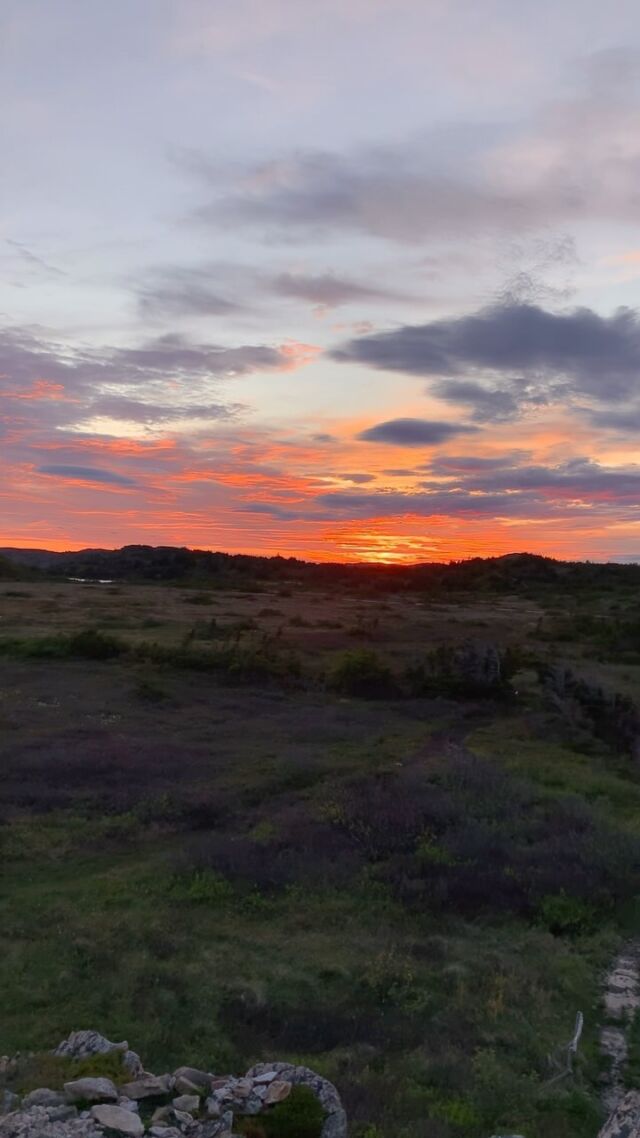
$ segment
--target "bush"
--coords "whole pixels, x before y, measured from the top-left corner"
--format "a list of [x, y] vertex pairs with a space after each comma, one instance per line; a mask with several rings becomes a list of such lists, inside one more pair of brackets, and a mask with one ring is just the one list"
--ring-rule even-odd
[[320, 1138], [325, 1117], [325, 1113], [317, 1097], [309, 1087], [297, 1085], [293, 1087], [287, 1099], [278, 1104], [262, 1116], [260, 1120], [267, 1138]]
[[3, 639], [0, 643], [0, 652], [31, 658], [57, 659], [76, 658], [103, 660], [116, 657], [128, 651], [128, 644], [109, 634], [104, 633], [97, 629], [90, 628], [70, 634], [29, 639]]
[[175, 878], [170, 888], [171, 895], [177, 899], [193, 903], [215, 906], [225, 903], [233, 896], [233, 890], [230, 884], [221, 876], [211, 870], [204, 869], [195, 872], [189, 877], [179, 877]]
[[439, 645], [420, 662], [407, 670], [406, 678], [412, 695], [443, 695], [455, 698], [503, 697], [511, 692], [509, 680], [516, 670], [517, 664], [511, 654], [502, 651], [492, 644], [469, 642], [459, 646]]
[[569, 896], [562, 890], [560, 893], [547, 895], [542, 898], [539, 907], [539, 919], [554, 935], [587, 933], [593, 930], [597, 922], [597, 913], [593, 906], [580, 899]]
[[343, 653], [335, 659], [327, 674], [327, 686], [333, 691], [341, 695], [368, 698], [383, 698], [393, 696], [396, 687], [390, 669], [375, 652], [366, 650], [352, 650]]

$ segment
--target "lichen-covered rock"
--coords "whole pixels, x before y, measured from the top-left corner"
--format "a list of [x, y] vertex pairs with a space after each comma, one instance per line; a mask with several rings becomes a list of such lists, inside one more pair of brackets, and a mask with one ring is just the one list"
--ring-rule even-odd
[[174, 1084], [172, 1076], [167, 1074], [160, 1076], [145, 1073], [141, 1078], [125, 1085], [121, 1089], [122, 1095], [137, 1101], [147, 1098], [161, 1097], [172, 1092]]
[[334, 1085], [326, 1079], [304, 1066], [296, 1066], [284, 1062], [258, 1063], [247, 1072], [247, 1078], [254, 1080], [268, 1073], [275, 1072], [278, 1080], [290, 1084], [307, 1086], [316, 1094], [327, 1116], [322, 1129], [322, 1138], [347, 1138], [347, 1118], [338, 1093]]
[[175, 1109], [183, 1112], [192, 1113], [199, 1110], [200, 1104], [200, 1098], [197, 1094], [193, 1095], [183, 1094], [173, 1098], [172, 1104]]
[[16, 1094], [6, 1089], [0, 1093], [0, 1116], [7, 1114], [16, 1110], [20, 1105], [20, 1097]]
[[598, 1138], [640, 1138], [640, 1091], [630, 1091], [622, 1100], [599, 1133]]
[[133, 1078], [144, 1072], [143, 1065], [138, 1055], [130, 1049], [127, 1041], [116, 1043], [110, 1041], [98, 1032], [91, 1030], [79, 1030], [71, 1033], [67, 1039], [61, 1042], [52, 1053], [57, 1056], [72, 1059], [85, 1059], [97, 1054], [105, 1054], [113, 1052], [122, 1052], [122, 1060], [124, 1068]]
[[84, 1119], [77, 1117], [60, 1120], [54, 1116], [59, 1107], [34, 1106], [25, 1111], [19, 1110], [0, 1119], [0, 1138], [104, 1138], [104, 1132], [92, 1118]]
[[276, 1078], [269, 1083], [267, 1087], [262, 1100], [265, 1105], [275, 1104], [282, 1101], [288, 1097], [292, 1088], [291, 1082]]
[[201, 1091], [208, 1091], [211, 1087], [213, 1078], [212, 1074], [203, 1071], [199, 1069], [187, 1066], [183, 1066], [173, 1071], [173, 1076], [175, 1083], [175, 1088], [181, 1093], [191, 1093], [194, 1088]]
[[[65, 1083], [65, 1095], [42, 1087], [32, 1091], [23, 1102], [8, 1090], [4, 1095], [5, 1114], [0, 1114], [0, 1138], [116, 1138], [207, 1138], [232, 1138], [234, 1115], [251, 1116], [267, 1112], [287, 1098], [295, 1085], [306, 1086], [316, 1095], [326, 1115], [321, 1138], [346, 1138], [346, 1118], [335, 1086], [309, 1069], [285, 1063], [262, 1063], [251, 1069], [244, 1077], [218, 1076], [190, 1067], [179, 1068], [175, 1073], [157, 1076], [143, 1070], [139, 1077], [118, 1089], [111, 1079], [103, 1077], [82, 1077]], [[94, 1031], [71, 1034], [61, 1046], [65, 1057], [79, 1059], [129, 1047], [127, 1043], [114, 1045]], [[151, 1100], [151, 1107], [156, 1106], [146, 1132], [139, 1105], [143, 1100]], [[206, 1094], [205, 1117], [200, 1116]]]
[[144, 1125], [138, 1114], [114, 1105], [103, 1104], [92, 1107], [91, 1116], [101, 1125], [119, 1134], [125, 1135], [131, 1138], [140, 1138], [144, 1131]]
[[101, 1102], [117, 1102], [118, 1092], [114, 1084], [110, 1079], [103, 1077], [84, 1077], [64, 1083], [64, 1089], [67, 1101], [92, 1103]]
[[54, 1106], [66, 1104], [68, 1100], [65, 1095], [58, 1091], [55, 1091], [48, 1088], [39, 1088], [26, 1094], [22, 1101], [22, 1109], [27, 1109], [32, 1106]]

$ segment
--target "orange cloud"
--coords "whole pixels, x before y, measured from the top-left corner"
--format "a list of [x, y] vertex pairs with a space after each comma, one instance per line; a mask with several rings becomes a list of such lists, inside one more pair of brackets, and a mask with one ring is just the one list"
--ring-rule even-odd
[[6, 398], [25, 401], [40, 400], [48, 400], [70, 402], [78, 402], [66, 395], [63, 385], [54, 383], [45, 379], [40, 379], [34, 381], [30, 388], [23, 391], [2, 391], [2, 397]]

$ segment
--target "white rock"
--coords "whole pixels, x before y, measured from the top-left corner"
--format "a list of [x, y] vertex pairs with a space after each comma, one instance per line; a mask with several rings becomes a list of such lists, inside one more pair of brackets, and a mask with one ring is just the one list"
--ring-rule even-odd
[[254, 1077], [253, 1082], [258, 1085], [267, 1083], [271, 1082], [277, 1078], [277, 1072], [274, 1070], [269, 1070], [258, 1075]]
[[85, 1077], [65, 1083], [64, 1088], [67, 1099], [71, 1101], [102, 1102], [116, 1102], [118, 1098], [118, 1092], [114, 1084], [110, 1079], [102, 1077]]
[[131, 1138], [139, 1138], [144, 1132], [144, 1124], [138, 1115], [129, 1110], [124, 1109], [118, 1106], [105, 1104], [92, 1107], [91, 1112], [92, 1117], [101, 1125], [124, 1135], [131, 1136]]
[[178, 1111], [186, 1112], [190, 1114], [198, 1110], [200, 1106], [200, 1097], [197, 1095], [182, 1094], [173, 1099], [173, 1107]]

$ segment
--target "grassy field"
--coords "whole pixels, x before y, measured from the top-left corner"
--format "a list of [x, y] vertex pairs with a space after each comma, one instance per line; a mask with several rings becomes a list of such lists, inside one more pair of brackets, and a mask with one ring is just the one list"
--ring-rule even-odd
[[[591, 1138], [600, 1126], [598, 1033], [602, 971], [623, 938], [638, 931], [640, 780], [629, 733], [629, 700], [640, 702], [640, 661], [634, 654], [635, 598], [623, 592], [572, 596], [425, 596], [393, 592], [377, 598], [270, 586], [253, 591], [13, 581], [0, 584], [0, 853], [0, 1053], [52, 1046], [73, 1029], [92, 1026], [113, 1038], [127, 1038], [154, 1071], [189, 1062], [225, 1073], [269, 1057], [301, 1060], [335, 1080], [344, 1098], [355, 1138], [483, 1138], [500, 1131], [538, 1138]], [[489, 642], [500, 651], [509, 682], [483, 692], [452, 684], [446, 661], [466, 642]], [[554, 1053], [570, 1038], [578, 1009], [587, 1024], [575, 1078], [554, 1083]], [[552, 691], [544, 675], [561, 665], [584, 684]], [[612, 698], [591, 698], [600, 685]]]

